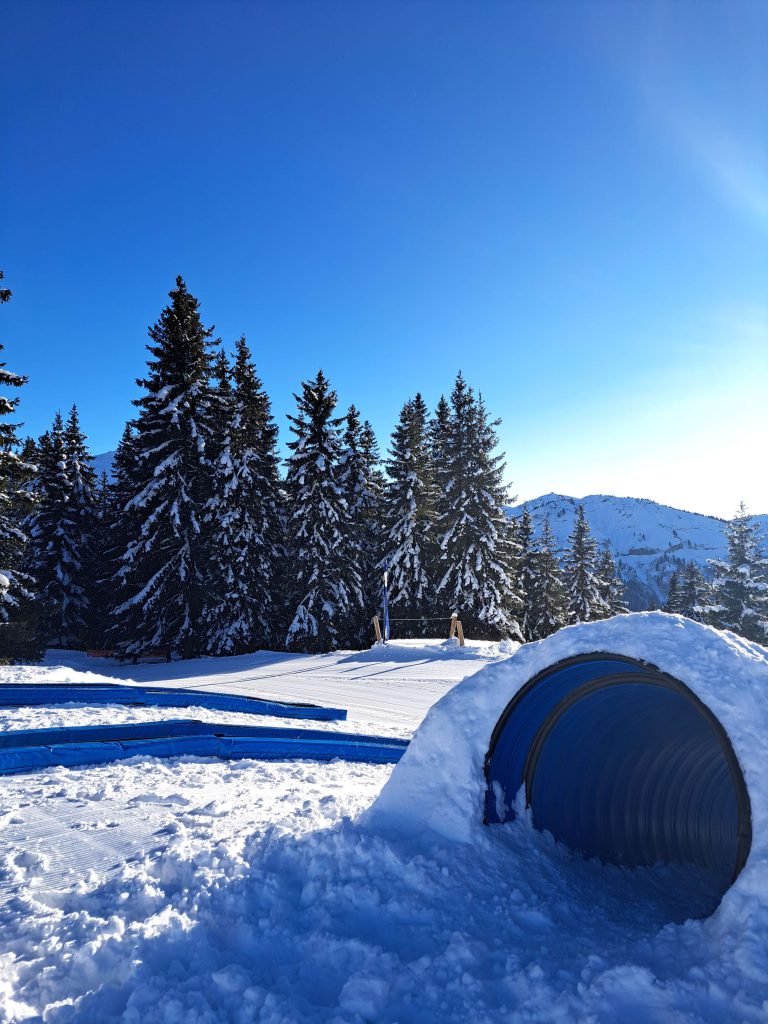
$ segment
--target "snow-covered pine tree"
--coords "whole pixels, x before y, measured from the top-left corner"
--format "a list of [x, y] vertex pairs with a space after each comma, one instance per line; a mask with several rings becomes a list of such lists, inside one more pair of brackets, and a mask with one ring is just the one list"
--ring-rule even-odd
[[704, 621], [703, 608], [708, 604], [710, 588], [709, 584], [698, 566], [695, 562], [689, 562], [680, 576], [680, 613], [696, 621]]
[[[5, 362], [0, 362], [0, 387], [15, 391], [0, 396], [0, 661], [35, 660], [42, 654], [35, 624], [34, 579], [23, 571], [24, 554], [27, 537], [23, 524], [33, 510], [35, 497], [30, 485], [36, 471], [34, 461], [29, 457], [34, 455], [34, 443], [26, 444], [19, 453], [18, 424], [5, 419], [15, 414], [20, 398], [14, 392], [27, 382], [27, 378], [10, 371]], [[7, 302], [11, 296], [10, 288], [0, 287], [0, 303]], [[0, 270], [0, 282], [4, 276]]]
[[81, 429], [77, 407], [73, 405], [64, 430], [64, 439], [68, 470], [74, 505], [82, 519], [86, 522], [91, 516], [96, 499], [97, 481], [92, 457], [86, 443], [87, 438]]
[[451, 408], [444, 395], [441, 395], [433, 415], [428, 424], [428, 449], [436, 498], [435, 515], [442, 515], [447, 509], [447, 500], [445, 496], [450, 471], [448, 465], [448, 457], [447, 453], [451, 419]]
[[385, 485], [385, 477], [382, 467], [382, 461], [378, 441], [369, 420], [365, 420], [361, 432], [361, 449], [367, 469], [367, 489], [369, 493], [369, 532], [371, 539], [371, 549], [370, 578], [366, 583], [371, 599], [368, 603], [374, 608], [378, 607], [381, 587], [381, 575], [378, 568], [381, 555], [382, 537], [383, 500]]
[[606, 617], [622, 614], [628, 612], [628, 606], [625, 600], [624, 585], [618, 576], [615, 563], [610, 548], [609, 542], [605, 541], [601, 548], [596, 567], [599, 593], [606, 607]]
[[22, 475], [24, 479], [23, 487], [26, 492], [33, 493], [36, 488], [36, 477], [35, 475], [37, 463], [37, 445], [35, 439], [31, 437], [26, 437], [21, 445], [20, 459], [26, 464], [27, 468]]
[[375, 437], [369, 423], [361, 424], [359, 412], [353, 404], [349, 409], [344, 423], [343, 446], [340, 477], [348, 512], [349, 528], [346, 540], [349, 558], [356, 567], [362, 586], [360, 608], [350, 610], [346, 635], [343, 639], [346, 645], [353, 647], [363, 646], [370, 636], [370, 620], [378, 605], [378, 549], [381, 542], [378, 525], [381, 498], [380, 475], [378, 468], [378, 451]]
[[87, 445], [87, 437], [81, 429], [77, 407], [73, 405], [65, 426], [64, 437], [68, 477], [70, 484], [70, 513], [76, 529], [73, 542], [80, 568], [80, 575], [77, 581], [82, 590], [82, 617], [84, 625], [78, 638], [80, 645], [91, 639], [97, 627], [93, 620], [96, 591], [95, 581], [98, 575], [96, 547], [96, 534], [99, 516], [96, 473], [93, 464], [93, 458]]
[[96, 578], [96, 608], [97, 632], [96, 645], [112, 648], [125, 636], [124, 621], [115, 611], [124, 602], [127, 587], [123, 570], [123, 558], [130, 542], [139, 532], [141, 520], [137, 510], [129, 506], [138, 485], [133, 427], [126, 423], [112, 462], [111, 476], [101, 511], [101, 556]]
[[601, 594], [599, 576], [597, 567], [598, 557], [598, 546], [592, 535], [586, 519], [584, 505], [578, 505], [573, 530], [569, 538], [569, 546], [564, 557], [564, 569], [567, 582], [568, 604], [568, 619], [570, 623], [592, 621], [605, 618], [611, 614], [605, 600]]
[[105, 600], [107, 593], [102, 580], [108, 560], [108, 555], [110, 516], [110, 481], [106, 471], [102, 471], [98, 478], [94, 495], [93, 516], [93, 528], [88, 571], [90, 575], [87, 584], [89, 601], [88, 616], [88, 626], [84, 639], [87, 648], [103, 648], [104, 633], [108, 625], [107, 615], [108, 609]]
[[567, 624], [568, 616], [568, 599], [557, 554], [556, 540], [552, 531], [547, 517], [544, 521], [540, 538], [534, 548], [531, 573], [529, 579], [528, 609], [528, 627], [530, 640], [539, 640], [548, 636]]
[[[365, 597], [366, 607], [376, 613], [381, 608], [382, 602], [383, 575], [381, 568], [384, 546], [383, 518], [384, 510], [385, 476], [378, 441], [370, 423], [367, 419], [363, 424], [361, 436], [361, 448], [367, 469], [367, 487], [369, 494], [369, 506], [367, 534], [367, 556], [365, 560], [365, 575], [362, 580]], [[363, 647], [367, 644], [371, 636], [370, 619], [365, 623], [366, 629], [363, 635]]]
[[231, 380], [220, 358], [217, 363], [219, 414], [222, 418], [221, 442], [216, 463], [212, 496], [207, 507], [207, 521], [212, 532], [209, 577], [210, 594], [205, 614], [208, 651], [217, 654], [238, 654], [282, 643], [281, 572], [284, 560], [282, 491], [280, 487], [277, 450], [277, 427], [272, 417], [270, 400], [256, 371], [244, 336], [237, 341]]
[[[232, 371], [224, 348], [218, 348], [212, 356], [211, 389], [212, 418], [214, 423], [214, 430], [207, 446], [207, 455], [211, 462], [212, 479], [215, 487], [215, 483], [220, 455], [228, 444], [232, 430], [233, 406], [232, 383]], [[210, 498], [206, 503], [209, 508], [211, 503]]]
[[290, 451], [286, 487], [289, 504], [288, 522], [289, 598], [290, 616], [285, 646], [292, 651], [322, 652], [338, 648], [349, 620], [362, 603], [362, 583], [356, 566], [349, 558], [345, 541], [349, 528], [348, 512], [341, 479], [342, 442], [339, 429], [344, 417], [333, 417], [338, 398], [321, 370], [314, 379], [303, 382], [301, 394], [296, 396], [297, 414], [289, 418], [295, 439], [288, 444]]
[[381, 567], [388, 566], [389, 602], [392, 617], [406, 620], [397, 624], [397, 635], [402, 637], [423, 636], [433, 597], [433, 581], [430, 575], [430, 567], [433, 563], [435, 542], [433, 528], [435, 497], [427, 427], [427, 409], [421, 395], [417, 394], [415, 399], [409, 399], [401, 410], [398, 423], [391, 436], [389, 455], [386, 461], [387, 477], [383, 501], [383, 553]]
[[201, 324], [198, 301], [189, 291], [180, 276], [157, 323], [150, 330], [148, 375], [136, 382], [147, 392], [134, 402], [139, 411], [134, 422], [132, 495], [126, 506], [132, 530], [119, 572], [123, 585], [123, 601], [115, 608], [117, 647], [120, 657], [127, 658], [161, 647], [189, 659], [203, 651], [205, 638], [201, 623], [206, 593], [207, 539], [204, 527], [204, 506], [211, 490], [211, 467], [208, 452], [216, 422], [210, 384], [212, 332]]
[[663, 607], [663, 611], [672, 614], [683, 614], [683, 575], [681, 570], [674, 569], [670, 577], [667, 595], [667, 599]]
[[83, 547], [78, 505], [74, 502], [67, 453], [67, 443], [62, 415], [57, 412], [51, 430], [42, 435], [37, 445], [38, 457], [37, 481], [39, 500], [28, 529], [27, 568], [36, 581], [40, 604], [39, 615], [41, 635], [45, 643], [57, 647], [74, 647], [80, 644], [87, 628], [88, 599], [85, 589], [86, 566], [83, 560], [86, 554]]
[[231, 535], [238, 498], [235, 468], [232, 455], [234, 404], [232, 395], [231, 370], [225, 351], [220, 347], [212, 354], [210, 398], [213, 428], [207, 444], [206, 456], [210, 463], [210, 490], [206, 497], [203, 517], [205, 537], [210, 542], [205, 545], [206, 563], [204, 570], [206, 594], [202, 616], [204, 632], [203, 650], [214, 655], [241, 653], [249, 649], [248, 644], [241, 650], [237, 650], [234, 635], [238, 630], [241, 612], [237, 592], [237, 558], [247, 559], [247, 550], [242, 547], [236, 551]]
[[436, 601], [442, 602], [447, 614], [456, 612], [462, 621], [465, 634], [482, 639], [497, 639], [520, 635], [519, 623], [523, 610], [517, 577], [517, 548], [511, 535], [510, 521], [503, 507], [508, 492], [503, 482], [504, 456], [495, 454], [498, 443], [496, 431], [499, 421], [490, 421], [482, 399], [477, 400], [459, 372], [451, 396], [451, 414], [447, 432], [446, 461], [445, 508], [438, 518], [441, 577], [436, 588]]
[[534, 535], [533, 521], [530, 511], [526, 508], [517, 523], [516, 541], [518, 545], [519, 559], [519, 583], [520, 595], [523, 601], [523, 611], [520, 624], [523, 640], [527, 642], [536, 639], [533, 632], [532, 609], [532, 598], [534, 582], [536, 571], [536, 547]]
[[732, 630], [750, 640], [763, 644], [768, 643], [768, 562], [762, 549], [759, 526], [753, 522], [742, 501], [734, 519], [725, 526], [728, 545], [728, 562], [711, 560], [715, 575], [712, 585], [711, 603], [706, 612], [708, 621], [719, 628]]

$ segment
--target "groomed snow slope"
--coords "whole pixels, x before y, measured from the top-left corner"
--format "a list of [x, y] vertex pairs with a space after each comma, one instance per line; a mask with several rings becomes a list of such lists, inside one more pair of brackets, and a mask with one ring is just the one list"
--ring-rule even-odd
[[347, 727], [370, 732], [392, 730], [394, 734], [410, 735], [423, 718], [429, 707], [457, 682], [482, 668], [485, 664], [508, 657], [519, 645], [468, 641], [466, 648], [454, 641], [403, 641], [366, 650], [323, 655], [288, 654], [267, 651], [231, 658], [204, 658], [189, 662], [144, 665], [120, 664], [107, 659], [90, 658], [77, 651], [49, 651], [42, 671], [39, 667], [3, 669], [4, 682], [130, 682], [215, 691], [287, 701], [295, 700], [342, 707], [348, 709]]
[[[0, 900], [0, 932], [5, 938], [0, 1000], [7, 1019], [57, 1022], [239, 1022], [335, 1024], [522, 1021], [659, 1022], [758, 1022], [768, 1016], [768, 860], [762, 840], [754, 844], [748, 864], [712, 919], [668, 926], [668, 890], [659, 898], [656, 870], [630, 871], [581, 860], [530, 828], [525, 819], [490, 829], [481, 825], [482, 786], [465, 772], [465, 757], [485, 753], [489, 734], [472, 741], [512, 690], [511, 680], [535, 670], [541, 655], [532, 646], [458, 686], [435, 707], [372, 814], [360, 816], [390, 775], [389, 767], [183, 761], [128, 763], [3, 780], [5, 901]], [[77, 871], [57, 890], [45, 881], [53, 849], [16, 848], [7, 833], [40, 811], [67, 811], [72, 829], [61, 819], [61, 833], [89, 832], [96, 848], [103, 835], [123, 830], [122, 813], [131, 805], [156, 824], [152, 839], [109, 872], [105, 867]], [[765, 757], [764, 710], [754, 682], [766, 666], [765, 652], [732, 638], [744, 677], [724, 681], [720, 707], [731, 714], [754, 803], [761, 806], [754, 825], [764, 833], [765, 773], [754, 775], [752, 757]], [[380, 651], [354, 660], [371, 671], [355, 684], [347, 676], [340, 685], [358, 690], [359, 714], [387, 716], [388, 695], [418, 716], [403, 673], [430, 675], [434, 689], [450, 690], [461, 660], [432, 651], [429, 660], [389, 661], [378, 681], [373, 674]], [[660, 645], [655, 662], [681, 677], [691, 657], [694, 634], [672, 620], [682, 643]], [[719, 660], [696, 633], [704, 673], [714, 680]], [[580, 626], [560, 633], [562, 648], [579, 647]], [[465, 659], [465, 672], [484, 664]], [[323, 699], [339, 700], [332, 688]]]

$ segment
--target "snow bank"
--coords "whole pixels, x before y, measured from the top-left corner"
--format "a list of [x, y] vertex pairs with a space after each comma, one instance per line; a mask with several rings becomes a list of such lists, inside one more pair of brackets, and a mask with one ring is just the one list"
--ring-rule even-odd
[[520, 647], [519, 643], [509, 640], [497, 642], [477, 640], [467, 640], [463, 647], [456, 638], [441, 640], [426, 640], [422, 639], [402, 640], [375, 643], [368, 651], [350, 652], [356, 661], [369, 662], [375, 661], [411, 663], [421, 659], [427, 661], [442, 661], [448, 659], [471, 661], [496, 661], [514, 654]]

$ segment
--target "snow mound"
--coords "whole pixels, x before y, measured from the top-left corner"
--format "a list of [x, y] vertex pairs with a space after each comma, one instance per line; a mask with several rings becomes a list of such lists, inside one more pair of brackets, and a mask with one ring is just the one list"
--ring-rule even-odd
[[353, 652], [354, 661], [412, 662], [416, 660], [439, 661], [447, 659], [464, 660], [496, 661], [508, 657], [516, 652], [520, 646], [516, 641], [504, 640], [499, 642], [467, 640], [462, 647], [457, 638], [443, 640], [427, 639], [398, 640], [375, 644], [367, 651]]
[[[20, 685], [25, 684], [114, 683], [115, 679], [111, 676], [85, 670], [72, 668], [64, 665], [5, 665], [0, 672], [0, 682]], [[131, 683], [132, 679], [122, 679], [121, 682]]]
[[739, 761], [751, 798], [754, 836], [750, 863], [768, 856], [768, 658], [768, 650], [732, 634], [660, 612], [644, 612], [566, 628], [545, 640], [522, 647], [514, 657], [486, 667], [453, 688], [431, 709], [368, 816], [369, 822], [411, 833], [432, 831], [452, 840], [473, 843], [482, 824], [485, 786], [484, 763], [494, 728], [509, 702], [526, 682], [550, 666], [574, 656], [599, 652], [620, 654], [649, 663], [685, 683], [714, 714], [726, 730]]

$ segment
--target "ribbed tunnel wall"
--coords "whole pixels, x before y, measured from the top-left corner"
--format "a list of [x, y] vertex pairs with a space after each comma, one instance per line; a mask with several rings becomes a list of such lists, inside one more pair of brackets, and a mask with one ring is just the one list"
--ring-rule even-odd
[[739, 765], [724, 729], [710, 711], [682, 682], [642, 662], [614, 655], [594, 654], [574, 657], [548, 668], [523, 687], [508, 705], [495, 728], [487, 758], [485, 819], [488, 824], [512, 820], [521, 786], [535, 826], [583, 855], [630, 868], [662, 864], [693, 865], [716, 877], [717, 901], [745, 864], [751, 841], [749, 797]]

